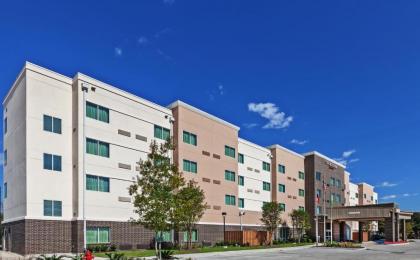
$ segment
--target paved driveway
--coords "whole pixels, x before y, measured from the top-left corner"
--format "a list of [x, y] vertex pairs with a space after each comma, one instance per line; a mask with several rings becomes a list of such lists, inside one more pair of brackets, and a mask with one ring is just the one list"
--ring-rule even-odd
[[187, 255], [182, 256], [183, 259], [190, 257], [193, 259], [225, 259], [232, 260], [255, 259], [270, 259], [293, 260], [297, 259], [324, 260], [377, 260], [393, 260], [397, 259], [418, 260], [420, 259], [420, 241], [406, 245], [378, 245], [370, 243], [366, 245], [366, 249], [344, 249], [322, 248], [304, 248], [272, 249], [264, 250], [242, 251], [216, 253]]

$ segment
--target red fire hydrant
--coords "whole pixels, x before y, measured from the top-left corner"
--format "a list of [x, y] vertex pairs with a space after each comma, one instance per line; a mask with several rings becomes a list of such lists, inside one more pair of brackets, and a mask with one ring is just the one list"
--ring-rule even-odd
[[94, 256], [90, 250], [86, 250], [85, 253], [84, 260], [93, 260], [94, 258]]

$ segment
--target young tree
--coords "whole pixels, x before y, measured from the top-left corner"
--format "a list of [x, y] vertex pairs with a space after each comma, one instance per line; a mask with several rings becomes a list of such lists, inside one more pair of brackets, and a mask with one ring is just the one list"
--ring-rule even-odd
[[[174, 149], [172, 142], [169, 140], [163, 144], [159, 144], [154, 141], [150, 146], [150, 152], [145, 160], [140, 160], [139, 165], [139, 174], [135, 183], [130, 186], [129, 191], [130, 195], [134, 198], [133, 202], [138, 218], [135, 222], [144, 226], [144, 227], [154, 231], [157, 237], [159, 233], [171, 229], [170, 219], [173, 209], [176, 208], [175, 201], [175, 195], [185, 183], [181, 173], [178, 170], [177, 166], [171, 163], [169, 158], [170, 154]], [[155, 249], [158, 255], [158, 246], [155, 238]]]
[[291, 218], [292, 222], [293, 229], [296, 230], [298, 237], [298, 242], [299, 244], [304, 233], [304, 231], [307, 231], [311, 227], [310, 223], [309, 214], [305, 211], [301, 209], [297, 210], [295, 209], [289, 214]]
[[269, 236], [269, 241], [271, 247], [273, 244], [273, 235], [274, 233], [277, 229], [281, 221], [281, 210], [279, 206], [276, 202], [268, 202], [263, 205], [262, 210], [262, 216], [261, 220], [265, 226], [265, 227], [268, 232]]
[[187, 241], [188, 249], [192, 249], [192, 233], [194, 228], [196, 224], [201, 218], [207, 206], [205, 202], [205, 196], [204, 192], [195, 182], [191, 180], [187, 184], [186, 186], [181, 188], [179, 192], [175, 196], [175, 206], [171, 219], [173, 224], [176, 230], [184, 231], [187, 232]]

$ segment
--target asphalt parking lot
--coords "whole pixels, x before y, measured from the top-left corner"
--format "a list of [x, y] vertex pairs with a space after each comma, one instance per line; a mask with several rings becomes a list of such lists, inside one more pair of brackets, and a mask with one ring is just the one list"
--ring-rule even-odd
[[367, 260], [393, 260], [397, 259], [418, 260], [420, 259], [420, 239], [418, 241], [404, 245], [379, 245], [372, 243], [365, 244], [366, 249], [344, 249], [322, 248], [313, 248], [315, 247], [305, 248], [271, 249], [265, 250], [243, 251], [217, 253], [182, 256], [183, 260], [190, 257], [193, 259], [227, 259], [231, 260], [256, 259], [300, 259], [323, 260]]

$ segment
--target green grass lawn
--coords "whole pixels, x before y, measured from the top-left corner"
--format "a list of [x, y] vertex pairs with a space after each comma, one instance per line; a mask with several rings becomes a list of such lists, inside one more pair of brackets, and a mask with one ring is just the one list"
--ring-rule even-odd
[[[281, 248], [301, 246], [310, 245], [314, 243], [299, 243], [301, 244], [293, 243], [285, 243], [283, 244], [273, 245], [273, 247], [261, 246], [247, 247], [243, 246], [243, 247], [236, 246], [220, 247], [221, 246], [197, 248], [190, 250], [173, 250], [175, 255], [183, 254], [198, 253], [221, 252], [228, 251], [251, 250], [259, 249], [274, 248]], [[119, 253], [123, 253], [127, 257], [146, 257], [155, 255], [155, 250], [125, 250], [123, 251], [116, 251]], [[102, 257], [106, 257], [105, 253], [94, 253], [95, 256]]]

